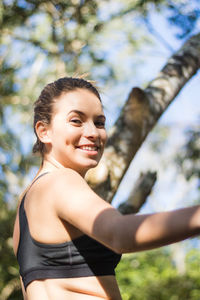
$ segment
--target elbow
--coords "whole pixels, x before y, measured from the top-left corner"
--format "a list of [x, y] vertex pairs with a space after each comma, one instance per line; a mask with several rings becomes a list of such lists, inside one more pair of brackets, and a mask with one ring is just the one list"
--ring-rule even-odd
[[113, 251], [116, 253], [121, 255], [127, 253], [132, 252], [134, 252], [129, 250], [124, 246], [126, 245], [123, 245], [120, 241], [116, 241], [113, 246]]
[[125, 253], [126, 253], [128, 252], [123, 249], [124, 248], [119, 247], [116, 247], [114, 251], [116, 253], [120, 255], [121, 255]]
[[122, 254], [120, 255], [127, 253], [132, 253], [141, 251], [146, 250], [148, 250], [144, 247], [140, 247], [137, 245], [133, 243], [127, 243], [123, 240], [118, 239], [113, 243], [113, 247], [112, 250], [118, 254]]

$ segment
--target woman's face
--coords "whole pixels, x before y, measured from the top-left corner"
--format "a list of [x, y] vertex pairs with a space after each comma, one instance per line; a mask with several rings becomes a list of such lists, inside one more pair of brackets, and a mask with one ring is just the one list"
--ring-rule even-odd
[[78, 89], [74, 91], [65, 93], [55, 102], [53, 109], [54, 113], [53, 114], [51, 123], [48, 129], [48, 134], [50, 138], [50, 142], [48, 145], [48, 150], [47, 154], [52, 156], [65, 167], [72, 168], [84, 176], [87, 171], [91, 168], [96, 167], [103, 153], [103, 152], [107, 137], [105, 129], [105, 117], [103, 111], [101, 102], [95, 94], [86, 89]]

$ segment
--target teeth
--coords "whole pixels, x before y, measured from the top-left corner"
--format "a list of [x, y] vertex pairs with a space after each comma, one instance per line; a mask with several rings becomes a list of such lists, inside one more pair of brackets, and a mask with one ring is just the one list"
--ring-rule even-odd
[[97, 147], [95, 146], [81, 146], [83, 147], [79, 147], [84, 150], [95, 151], [97, 150]]

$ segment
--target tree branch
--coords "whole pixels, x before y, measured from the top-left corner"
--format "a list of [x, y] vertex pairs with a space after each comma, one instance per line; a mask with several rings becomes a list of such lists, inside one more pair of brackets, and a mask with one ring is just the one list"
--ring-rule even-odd
[[130, 163], [143, 142], [162, 114], [191, 77], [197, 72], [200, 66], [200, 33], [190, 38], [171, 58], [153, 81], [148, 84], [147, 89], [133, 88], [130, 93], [127, 101], [117, 121], [110, 131], [106, 149], [102, 160], [97, 168], [92, 170], [88, 174], [87, 180], [97, 193], [110, 202], [111, 202], [114, 195]]
[[130, 193], [128, 198], [126, 201], [119, 205], [118, 209], [122, 214], [126, 214], [137, 213], [143, 204], [145, 203], [146, 199], [149, 195], [150, 194], [155, 183], [157, 178], [157, 176], [156, 172], [151, 172], [149, 171], [145, 173], [141, 173], [135, 185]]

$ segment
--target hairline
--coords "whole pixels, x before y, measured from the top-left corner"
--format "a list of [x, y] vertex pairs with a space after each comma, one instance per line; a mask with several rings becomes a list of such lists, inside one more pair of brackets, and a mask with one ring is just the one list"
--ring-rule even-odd
[[61, 97], [66, 94], [72, 93], [81, 90], [79, 91], [84, 90], [91, 92], [91, 93], [96, 96], [100, 103], [102, 107], [103, 110], [103, 105], [99, 94], [99, 97], [92, 89], [84, 87], [76, 87], [74, 88], [70, 90], [62, 91], [62, 93], [58, 96], [53, 98], [52, 105], [52, 112], [51, 112], [52, 114], [55, 113], [55, 105], [60, 99], [61, 101]]

